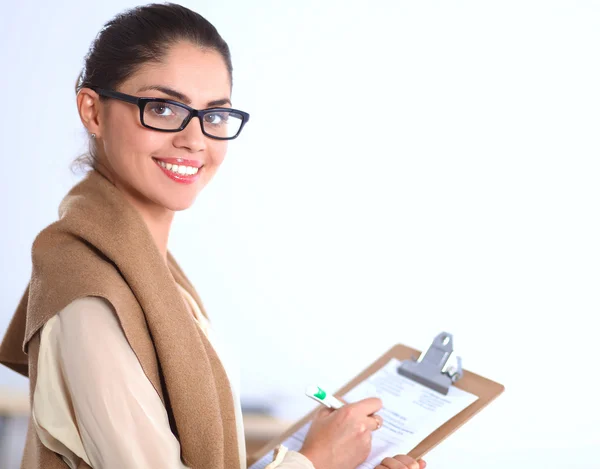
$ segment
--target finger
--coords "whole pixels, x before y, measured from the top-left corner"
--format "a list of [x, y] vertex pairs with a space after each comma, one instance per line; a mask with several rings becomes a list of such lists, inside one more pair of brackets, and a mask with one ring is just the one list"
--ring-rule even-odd
[[373, 397], [374, 398], [367, 398], [348, 405], [346, 406], [353, 408], [359, 413], [366, 415], [370, 415], [375, 413], [379, 411], [383, 406], [381, 399]]
[[375, 426], [372, 430], [373, 431], [379, 430], [383, 425], [383, 420], [381, 416], [374, 414], [376, 415], [369, 416], [370, 419], [374, 421], [373, 422]]
[[395, 455], [394, 459], [402, 463], [409, 469], [421, 469], [420, 467], [420, 463], [411, 457], [406, 455]]
[[421, 460], [418, 460], [420, 467], [420, 469], [425, 469], [427, 464], [425, 460], [419, 459]]
[[373, 416], [368, 416], [364, 421], [364, 422], [361, 426], [362, 431], [367, 431], [372, 432], [378, 430], [380, 427], [380, 421]]
[[399, 461], [394, 458], [387, 457], [381, 462], [381, 466], [382, 468], [391, 469], [406, 469], [406, 465]]
[[333, 411], [334, 410], [327, 407], [320, 407], [315, 414], [315, 418], [320, 419], [324, 418], [330, 415]]

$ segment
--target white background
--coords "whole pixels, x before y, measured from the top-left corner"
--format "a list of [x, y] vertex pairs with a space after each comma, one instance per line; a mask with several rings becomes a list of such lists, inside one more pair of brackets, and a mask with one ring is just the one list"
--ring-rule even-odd
[[[215, 325], [240, 356], [244, 404], [265, 403], [275, 415], [295, 421], [314, 406], [302, 393], [310, 382], [336, 390], [398, 341], [423, 350], [440, 330], [452, 332], [466, 368], [504, 384], [507, 392], [426, 457], [431, 468], [600, 468], [599, 335], [595, 327], [600, 305], [599, 139], [600, 117], [600, 2], [587, 1], [279, 1], [184, 1], [212, 22], [231, 46], [234, 64], [234, 105], [253, 116], [240, 139], [232, 143], [225, 164], [193, 208], [176, 216], [169, 245], [200, 293]], [[56, 219], [59, 201], [80, 176], [71, 174], [68, 164], [85, 149], [84, 131], [76, 113], [74, 85], [88, 47], [106, 20], [134, 3], [125, 1], [10, 2], [2, 5], [0, 40], [2, 198], [0, 332], [4, 331], [30, 275], [30, 246], [37, 232]], [[26, 382], [4, 367], [0, 372], [0, 386], [26, 387]]]

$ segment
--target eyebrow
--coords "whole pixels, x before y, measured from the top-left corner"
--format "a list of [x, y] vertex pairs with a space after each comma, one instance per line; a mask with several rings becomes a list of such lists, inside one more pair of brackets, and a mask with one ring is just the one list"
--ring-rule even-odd
[[[138, 93], [143, 91], [154, 90], [161, 92], [174, 98], [188, 105], [192, 104], [191, 103], [191, 99], [186, 95], [171, 88], [159, 85], [150, 85], [142, 87], [138, 91]], [[232, 105], [230, 99], [226, 98], [222, 98], [222, 99], [211, 101], [207, 103], [208, 107], [215, 107], [222, 106], [226, 104]]]

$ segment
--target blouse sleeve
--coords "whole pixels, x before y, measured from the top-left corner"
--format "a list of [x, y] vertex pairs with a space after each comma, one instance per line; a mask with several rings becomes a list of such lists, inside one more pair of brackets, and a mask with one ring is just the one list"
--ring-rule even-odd
[[300, 453], [295, 451], [289, 451], [284, 445], [280, 445], [275, 448], [273, 461], [266, 466], [265, 469], [315, 469], [313, 464], [307, 457]]
[[[43, 330], [40, 351], [39, 369], [33, 403], [38, 433], [55, 442], [57, 448], [65, 447], [87, 462], [93, 469], [134, 468], [186, 469], [180, 458], [180, 446], [170, 428], [166, 410], [156, 391], [144, 373], [138, 360], [127, 340], [110, 303], [99, 297], [86, 297], [74, 301], [53, 318], [54, 324], [47, 323]], [[48, 395], [65, 393], [62, 401], [69, 403], [62, 408], [72, 413], [70, 421], [74, 422], [75, 436], [68, 431], [69, 425], [58, 425], [65, 416], [56, 415], [61, 412], [60, 398], [55, 398], [59, 408], [50, 401]], [[52, 386], [53, 377], [60, 381], [57, 386]]]

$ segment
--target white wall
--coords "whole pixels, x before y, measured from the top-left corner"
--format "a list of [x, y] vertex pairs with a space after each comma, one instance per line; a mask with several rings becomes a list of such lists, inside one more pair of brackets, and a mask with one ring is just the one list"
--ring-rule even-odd
[[[336, 390], [397, 341], [423, 349], [441, 329], [452, 332], [466, 368], [505, 384], [506, 394], [428, 456], [429, 466], [450, 469], [522, 467], [599, 469], [600, 409], [597, 398], [598, 332], [591, 326], [600, 308], [599, 138], [600, 118], [600, 3], [591, 1], [557, 0], [419, 2], [397, 1], [240, 1], [184, 2], [211, 20], [230, 44], [234, 61], [234, 105], [253, 115], [242, 138], [232, 144], [225, 165], [191, 210], [177, 215], [169, 245], [199, 290], [215, 323], [241, 357], [244, 402], [269, 400], [276, 415], [295, 420], [314, 407], [302, 392], [309, 382]], [[123, 1], [83, 2], [71, 1], [4, 4], [0, 24], [2, 202], [0, 332], [4, 331], [29, 276], [31, 243], [38, 231], [55, 219], [60, 200], [76, 180], [67, 167], [84, 148], [83, 131], [75, 109], [74, 83], [89, 45], [105, 20], [134, 3]], [[0, 385], [26, 386], [12, 371], [1, 369]]]

